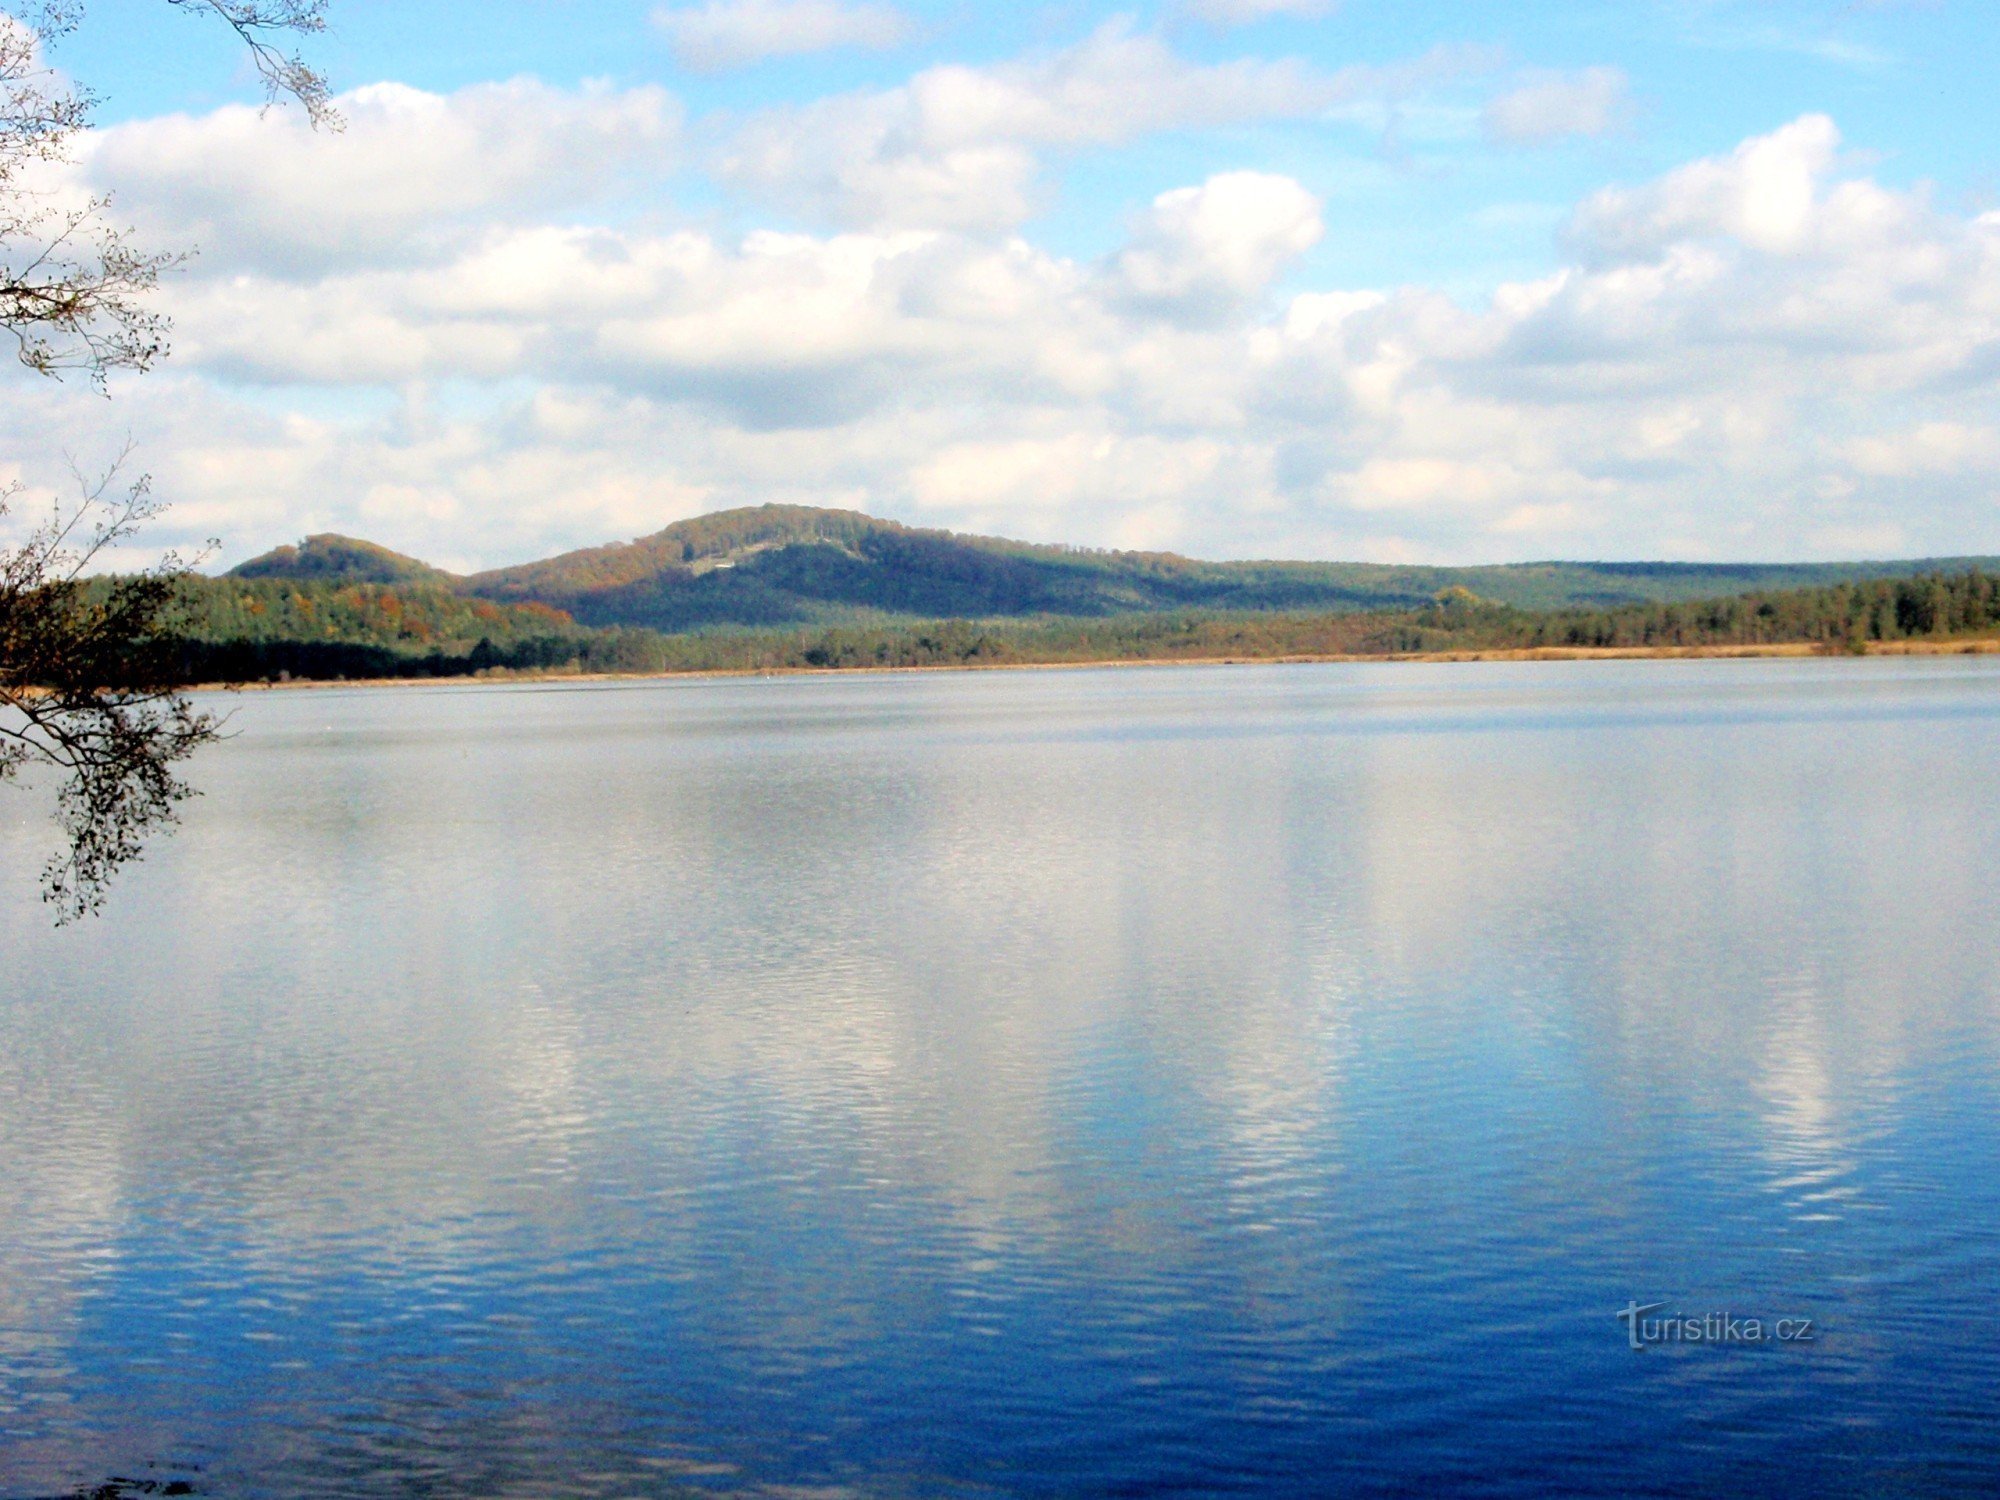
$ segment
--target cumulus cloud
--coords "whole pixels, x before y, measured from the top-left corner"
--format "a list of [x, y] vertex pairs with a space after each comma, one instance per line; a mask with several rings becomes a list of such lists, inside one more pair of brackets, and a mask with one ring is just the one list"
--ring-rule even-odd
[[527, 219], [593, 202], [637, 172], [662, 176], [672, 165], [681, 120], [677, 103], [659, 88], [562, 90], [524, 79], [470, 87], [446, 96], [388, 83], [356, 90], [335, 101], [348, 123], [342, 132], [315, 130], [299, 114], [232, 106], [201, 116], [177, 115], [122, 124], [85, 136], [72, 176], [90, 191], [115, 191], [119, 209], [158, 243], [198, 245], [210, 272], [240, 265], [308, 272], [365, 259], [405, 259], [454, 229]]
[[1276, 17], [1288, 17], [1314, 19], [1330, 15], [1337, 7], [1337, 0], [1185, 0], [1183, 11], [1192, 17], [1219, 27], [1241, 26]]
[[1264, 292], [1282, 267], [1317, 243], [1324, 232], [1317, 200], [1295, 180], [1283, 176], [1247, 171], [1216, 175], [1200, 186], [1173, 190], [1157, 197], [1134, 243], [1117, 258], [1116, 273], [1135, 302], [1209, 315], [1227, 312]]
[[806, 236], [758, 232], [732, 245], [695, 230], [660, 235], [595, 228], [538, 228], [499, 235], [446, 264], [411, 271], [367, 270], [304, 287], [240, 278], [181, 287], [172, 305], [181, 331], [181, 364], [211, 367], [242, 383], [347, 385], [537, 377], [613, 386], [659, 399], [690, 401], [749, 427], [821, 426], [846, 421], [911, 386], [1022, 400], [1072, 400], [1103, 385], [1107, 315], [1083, 293], [1085, 272], [1018, 242], [994, 245], [934, 234]]
[[[1847, 213], [1826, 214], [1818, 198], [1819, 185], [1834, 164], [1842, 137], [1830, 117], [1808, 115], [1770, 134], [1746, 141], [1730, 155], [1691, 163], [1643, 187], [1606, 189], [1592, 198], [1577, 219], [1577, 238], [1602, 256], [1640, 256], [1676, 243], [1712, 236], [1731, 238], [1762, 250], [1782, 253], [1802, 246], [1816, 229], [1853, 230]], [[1838, 208], [1851, 211], [1860, 207], [1859, 193], [1873, 209], [1899, 216], [1905, 205], [1858, 183]]]
[[1155, 131], [1312, 116], [1378, 81], [1372, 71], [1327, 76], [1295, 62], [1246, 59], [1210, 64], [1187, 61], [1159, 40], [1114, 22], [1068, 50], [983, 68], [954, 65], [928, 69], [897, 88], [860, 92], [753, 117], [731, 140], [719, 163], [723, 176], [795, 211], [847, 225], [990, 229], [1018, 224], [1033, 212], [1041, 152], [1121, 143]]
[[1544, 72], [1530, 75], [1515, 89], [1489, 102], [1483, 113], [1483, 124], [1490, 139], [1513, 145], [1538, 145], [1573, 137], [1598, 137], [1611, 133], [1625, 122], [1631, 111], [1629, 80], [1621, 69], [1601, 65], [1570, 73]]
[[[1279, 288], [1322, 234], [1321, 204], [1291, 177], [1225, 170], [1160, 194], [1108, 255], [1063, 256], [979, 215], [808, 232], [726, 232], [712, 224], [580, 222], [568, 174], [606, 112], [637, 110], [671, 144], [670, 105], [620, 94], [531, 95], [541, 119], [571, 122], [569, 142], [518, 141], [520, 192], [462, 183], [430, 210], [368, 187], [390, 130], [356, 164], [361, 215], [428, 249], [402, 256], [355, 228], [282, 232], [291, 185], [265, 177], [257, 153], [198, 165], [131, 132], [118, 149], [161, 162], [153, 201], [203, 203], [209, 167], [239, 185], [242, 202], [198, 209], [260, 230], [262, 249], [170, 289], [180, 346], [170, 374], [121, 390], [119, 410], [195, 534], [222, 533], [237, 556], [308, 528], [355, 531], [448, 563], [494, 563], [646, 530], [703, 508], [778, 499], [860, 506], [909, 519], [1051, 539], [1228, 553], [1491, 559], [1568, 553], [1687, 556], [1963, 550], [2000, 532], [2000, 215], [1966, 216], [1873, 180], [1847, 159], [1832, 122], [1808, 115], [1714, 157], [1589, 195], [1573, 213], [1563, 266], [1471, 304], [1424, 286]], [[1099, 139], [1248, 109], [1246, 75], [1190, 63], [1116, 32], [1069, 55], [915, 80], [892, 99], [900, 120], [926, 122], [923, 152]], [[102, 405], [40, 385], [0, 412], [14, 452], [88, 450]], [[458, 95], [395, 103], [469, 125], [471, 142], [419, 159], [438, 174], [515, 139], [521, 111], [474, 109]], [[226, 113], [156, 123], [173, 140], [231, 140]], [[1120, 68], [1172, 85], [1147, 98]], [[1317, 98], [1325, 79], [1275, 74]]]
[[776, 57], [808, 54], [844, 48], [888, 49], [901, 44], [913, 31], [909, 18], [893, 6], [879, 3], [847, 3], [843, 0], [707, 0], [699, 5], [660, 6], [653, 13], [653, 23], [665, 35], [682, 65], [702, 72], [738, 68]]

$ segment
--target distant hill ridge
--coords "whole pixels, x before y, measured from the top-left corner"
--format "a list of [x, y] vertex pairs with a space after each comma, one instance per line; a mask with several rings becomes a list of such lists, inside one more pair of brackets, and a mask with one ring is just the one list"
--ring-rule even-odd
[[506, 604], [537, 604], [569, 613], [581, 624], [643, 626], [672, 632], [719, 626], [775, 626], [893, 619], [1091, 617], [1187, 610], [1347, 611], [1421, 606], [1453, 586], [1498, 603], [1540, 610], [1682, 600], [2000, 565], [1993, 557], [1819, 564], [1586, 563], [1556, 562], [1459, 567], [1288, 561], [1206, 562], [1168, 553], [1094, 551], [913, 527], [848, 510], [775, 504], [719, 512], [681, 521], [645, 537], [461, 578], [370, 542], [320, 533], [230, 569], [226, 577], [386, 584], [432, 588]]

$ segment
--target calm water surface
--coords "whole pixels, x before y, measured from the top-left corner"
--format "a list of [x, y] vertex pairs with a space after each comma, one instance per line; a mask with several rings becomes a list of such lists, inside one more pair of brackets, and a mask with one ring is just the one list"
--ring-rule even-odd
[[[244, 698], [183, 832], [122, 884], [106, 919], [56, 934], [33, 898], [46, 812], [27, 792], [0, 794], [0, 1496], [54, 1496], [122, 1474], [241, 1498], [1294, 1493], [1988, 1495], [2000, 1484], [2000, 672], [1991, 658], [1919, 661], [1236, 668], [305, 692]], [[1617, 1310], [1637, 1300], [1683, 1314], [1812, 1318], [1812, 1342], [1631, 1348]]]

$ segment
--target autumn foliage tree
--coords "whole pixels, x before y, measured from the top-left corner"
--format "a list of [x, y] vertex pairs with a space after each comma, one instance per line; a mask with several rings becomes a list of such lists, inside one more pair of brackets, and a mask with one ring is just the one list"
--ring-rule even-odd
[[[160, 509], [145, 478], [126, 479], [122, 460], [94, 482], [78, 474], [76, 490], [0, 550], [0, 781], [37, 769], [54, 776], [63, 848], [44, 870], [44, 893], [63, 922], [98, 908], [112, 873], [139, 854], [148, 835], [171, 823], [190, 790], [175, 768], [216, 734], [216, 725], [180, 692], [171, 637], [186, 560], [168, 555], [149, 568], [92, 587], [87, 576]], [[85, 21], [83, 0], [45, 0], [0, 8], [0, 322], [27, 371], [47, 378], [80, 375], [103, 392], [113, 371], [143, 372], [166, 352], [167, 320], [147, 301], [162, 273], [183, 258], [173, 247], [140, 247], [112, 218], [109, 198], [60, 199], [37, 187], [38, 174], [62, 161], [97, 100], [51, 67], [49, 49]], [[324, 79], [285, 44], [323, 29], [325, 0], [163, 0], [166, 5], [225, 25], [245, 45], [272, 102], [297, 101], [319, 125], [339, 128]], [[0, 492], [0, 524], [23, 498], [17, 486]]]

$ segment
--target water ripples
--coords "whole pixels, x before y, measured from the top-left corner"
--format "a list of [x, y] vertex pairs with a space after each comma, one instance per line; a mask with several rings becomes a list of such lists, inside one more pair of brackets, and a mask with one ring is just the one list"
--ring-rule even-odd
[[[0, 1496], [42, 1496], [137, 1473], [247, 1497], [1266, 1493], [1988, 1493], [2000, 1471], [1991, 1299], [2000, 1291], [1999, 958], [1984, 897], [2000, 820], [1992, 777], [2000, 671], [1958, 662], [1254, 669], [263, 695], [202, 770], [210, 795], [94, 928], [53, 936], [32, 909], [1, 913], [17, 991], [0, 1010]], [[1614, 1311], [1630, 1301], [1821, 1323], [1811, 1348], [1627, 1348]], [[10, 807], [9, 864], [34, 829]]]

